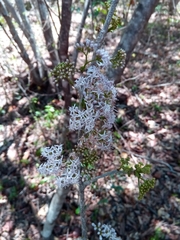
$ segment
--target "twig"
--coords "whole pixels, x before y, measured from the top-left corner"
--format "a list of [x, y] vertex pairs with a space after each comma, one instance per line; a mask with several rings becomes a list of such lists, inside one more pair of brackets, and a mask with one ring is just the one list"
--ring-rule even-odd
[[88, 181], [85, 181], [84, 184], [85, 187], [96, 181], [101, 178], [103, 178], [107, 176], [110, 176], [115, 174], [124, 173], [121, 171], [117, 170], [114, 170], [110, 171], [96, 177], [95, 177], [92, 179]]
[[158, 57], [158, 56], [159, 55], [148, 52], [146, 52], [139, 50], [136, 51], [136, 50], [132, 53], [139, 54], [146, 56], [151, 57], [155, 59], [159, 58]]
[[[90, 0], [86, 0], [84, 4], [84, 8], [82, 18], [78, 31], [76, 40], [75, 45], [76, 46], [76, 44], [80, 42], [82, 34], [82, 32], [85, 22], [89, 8], [90, 4]], [[73, 61], [76, 67], [76, 65], [77, 60], [78, 52], [76, 48], [75, 46], [73, 54]]]
[[108, 28], [110, 24], [112, 18], [117, 5], [119, 1], [120, 0], [112, 0], [110, 8], [108, 13], [104, 24], [102, 29], [99, 34], [96, 40], [97, 47], [96, 50], [100, 48], [103, 42], [105, 36], [108, 30]]
[[131, 78], [125, 79], [124, 81], [120, 81], [122, 82], [118, 83], [117, 87], [119, 85], [121, 85], [129, 81], [136, 80], [137, 78], [141, 76], [141, 74], [138, 74], [137, 76]]
[[53, 25], [57, 35], [58, 35], [58, 32], [54, 21], [51, 13], [52, 11], [54, 15], [58, 17], [56, 13], [51, 9], [53, 8], [50, 8], [46, 0], [44, 0], [45, 3], [48, 11], [49, 13], [49, 15], [51, 19]]
[[37, 1], [37, 3], [40, 15], [42, 28], [43, 33], [46, 45], [46, 47], [50, 56], [50, 57], [53, 67], [57, 65], [59, 62], [59, 58], [57, 53], [57, 49], [55, 47], [55, 43], [51, 26], [51, 22], [50, 21], [47, 7], [44, 1], [38, 0]]
[[128, 121], [119, 128], [122, 129], [126, 126], [133, 122], [135, 120], [133, 119]]
[[21, 55], [21, 54], [18, 48], [12, 40], [12, 38], [8, 33], [4, 27], [2, 23], [0, 23], [0, 25], [2, 28], [4, 32], [9, 39], [11, 43], [15, 48], [20, 55]]
[[169, 83], [165, 83], [153, 85], [149, 85], [147, 86], [151, 88], [162, 87], [169, 86], [173, 84], [180, 84], [180, 81], [173, 81]]

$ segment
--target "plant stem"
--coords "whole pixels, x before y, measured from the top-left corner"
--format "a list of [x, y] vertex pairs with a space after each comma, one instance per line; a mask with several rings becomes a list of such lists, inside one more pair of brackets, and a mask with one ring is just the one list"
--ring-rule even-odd
[[82, 240], [86, 240], [88, 239], [87, 232], [86, 218], [85, 209], [84, 193], [84, 190], [85, 188], [83, 183], [81, 179], [79, 182], [79, 198], [80, 210], [81, 222], [82, 236]]
[[105, 22], [102, 29], [99, 34], [96, 40], [97, 45], [97, 49], [96, 50], [100, 48], [104, 39], [105, 36], [108, 30], [109, 24], [110, 26], [111, 20], [112, 18], [117, 5], [119, 1], [120, 0], [112, 0], [111, 5], [109, 9], [109, 11], [106, 18]]
[[124, 175], [122, 171], [117, 170], [114, 170], [106, 172], [103, 174], [93, 178], [90, 180], [88, 180], [83, 183], [84, 184], [84, 188], [85, 187], [91, 184], [92, 183], [97, 181], [98, 179], [103, 178], [109, 176], [116, 175], [114, 174], [119, 174]]

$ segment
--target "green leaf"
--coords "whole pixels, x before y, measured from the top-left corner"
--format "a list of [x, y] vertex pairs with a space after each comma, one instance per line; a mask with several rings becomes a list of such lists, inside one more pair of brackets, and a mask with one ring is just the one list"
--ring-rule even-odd
[[122, 138], [121, 137], [121, 136], [118, 132], [114, 132], [114, 136], [118, 139]]
[[80, 207], [78, 207], [77, 209], [76, 207], [75, 214], [78, 215], [80, 214]]

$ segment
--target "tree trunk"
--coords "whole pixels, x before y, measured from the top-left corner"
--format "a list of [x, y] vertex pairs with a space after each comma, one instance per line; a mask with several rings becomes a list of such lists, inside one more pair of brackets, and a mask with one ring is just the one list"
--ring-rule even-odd
[[[45, 69], [43, 62], [36, 44], [36, 42], [34, 38], [34, 34], [31, 28], [31, 26], [28, 19], [26, 15], [26, 10], [24, 4], [25, 3], [21, 0], [16, 0], [16, 4], [20, 15], [22, 20], [22, 24], [20, 26], [22, 25], [23, 28], [22, 29], [29, 42], [34, 53], [35, 58], [37, 62], [37, 66], [41, 80], [42, 79], [45, 77], [45, 73], [44, 69]], [[7, 1], [9, 0], [4, 0]]]
[[45, 223], [44, 224], [43, 231], [41, 232], [41, 236], [42, 234], [44, 240], [48, 240], [52, 239], [52, 233], [55, 223], [56, 220], [59, 214], [66, 197], [69, 191], [69, 188], [67, 187], [65, 188], [58, 188], [51, 202], [46, 219]]
[[71, 12], [72, 0], [62, 0], [62, 9], [61, 24], [60, 33], [58, 41], [58, 49], [59, 57], [61, 61], [65, 61], [66, 60], [68, 56], [69, 38], [69, 34], [71, 23], [71, 17], [72, 13]]
[[[71, 19], [72, 11], [71, 13], [72, 0], [62, 0], [62, 9], [61, 24], [60, 33], [58, 41], [58, 50], [60, 61], [64, 61], [69, 58], [68, 57], [69, 39], [69, 34], [71, 23]], [[66, 79], [64, 80], [60, 79], [59, 85], [62, 89], [64, 93], [65, 109], [67, 114], [68, 114], [68, 110], [71, 105], [71, 89], [70, 85]]]
[[151, 15], [154, 11], [159, 1], [160, 0], [141, 0], [138, 4], [137, 8], [136, 8], [130, 21], [124, 31], [123, 31], [121, 39], [113, 55], [115, 55], [119, 49], [123, 49], [126, 53], [126, 60], [125, 65], [123, 68], [113, 69], [109, 69], [107, 74], [109, 78], [110, 78], [114, 79], [116, 84], [120, 82], [121, 76], [130, 58], [133, 51], [147, 24]]
[[43, 85], [42, 84], [42, 82], [38, 73], [37, 69], [35, 68], [34, 67], [24, 46], [12, 22], [12, 18], [9, 15], [5, 7], [2, 2], [2, 0], [0, 0], [0, 12], [4, 18], [9, 28], [9, 30], [20, 51], [19, 53], [22, 58], [24, 61], [28, 66], [30, 73], [31, 82], [32, 81], [38, 83], [39, 86]]

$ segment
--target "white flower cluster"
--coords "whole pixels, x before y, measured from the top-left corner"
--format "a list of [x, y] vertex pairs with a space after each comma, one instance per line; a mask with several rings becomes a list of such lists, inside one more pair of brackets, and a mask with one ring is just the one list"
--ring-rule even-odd
[[[111, 64], [109, 55], [105, 50], [101, 49], [96, 50], [97, 46], [95, 43], [87, 39], [84, 44], [77, 44], [77, 48], [81, 50], [86, 54], [92, 51], [96, 51], [96, 61], [96, 66], [89, 66], [85, 75], [76, 80], [75, 87], [79, 92], [83, 99], [83, 105], [81, 110], [76, 106], [70, 107], [70, 130], [82, 130], [82, 135], [79, 141], [78, 146], [83, 149], [90, 148], [90, 150], [109, 150], [112, 145], [112, 136], [111, 129], [115, 120], [114, 107], [114, 103], [116, 99], [116, 90], [113, 85], [113, 81], [111, 81], [101, 72]], [[41, 155], [47, 158], [47, 162], [40, 165], [39, 172], [44, 175], [55, 175], [58, 186], [62, 187], [79, 182], [80, 177], [80, 171], [81, 165], [80, 160], [75, 153], [74, 151], [65, 163], [63, 160], [62, 151], [62, 145], [55, 145], [55, 146], [44, 148]], [[63, 66], [70, 64], [67, 61]]]
[[100, 61], [97, 61], [97, 65], [100, 67], [105, 68], [109, 67], [111, 64], [110, 57], [107, 51], [103, 49], [98, 49], [96, 52], [96, 56], [99, 57], [100, 57]]
[[116, 97], [116, 90], [114, 86], [112, 81], [108, 80], [105, 75], [101, 73], [100, 69], [95, 66], [90, 66], [87, 71], [86, 76], [81, 76], [76, 82], [75, 86], [82, 95], [85, 103], [85, 110], [80, 110], [77, 106], [70, 107], [70, 130], [83, 130], [88, 134], [90, 142], [93, 142], [97, 149], [107, 150], [111, 147], [112, 143], [112, 135], [110, 130], [115, 120], [114, 104]]
[[58, 175], [60, 171], [60, 168], [62, 164], [62, 158], [63, 160], [62, 151], [62, 145], [53, 145], [55, 146], [43, 148], [41, 152], [42, 156], [48, 159], [48, 161], [40, 165], [38, 170], [41, 174], [46, 176], [49, 175]]
[[41, 174], [46, 176], [49, 175], [53, 175], [56, 177], [56, 181], [57, 185], [61, 188], [62, 187], [69, 186], [67, 185], [78, 183], [80, 176], [80, 160], [72, 153], [69, 158], [65, 165], [63, 162], [62, 149], [62, 145], [55, 145], [55, 146], [43, 148], [42, 151], [42, 156], [46, 158], [47, 158], [47, 162], [44, 163], [40, 165], [38, 170]]
[[57, 176], [56, 182], [59, 187], [64, 187], [71, 184], [75, 184], [78, 183], [80, 176], [80, 167], [79, 169], [80, 162], [78, 157], [77, 159], [71, 160], [70, 159], [67, 163], [67, 167], [64, 172], [62, 176], [58, 177]]
[[99, 236], [99, 240], [103, 240], [103, 238], [105, 238], [111, 240], [121, 240], [121, 238], [119, 237], [117, 237], [117, 235], [114, 229], [114, 227], [113, 229], [110, 225], [98, 223], [98, 225], [95, 225], [93, 222], [92, 225], [95, 231], [97, 231], [97, 233]]

